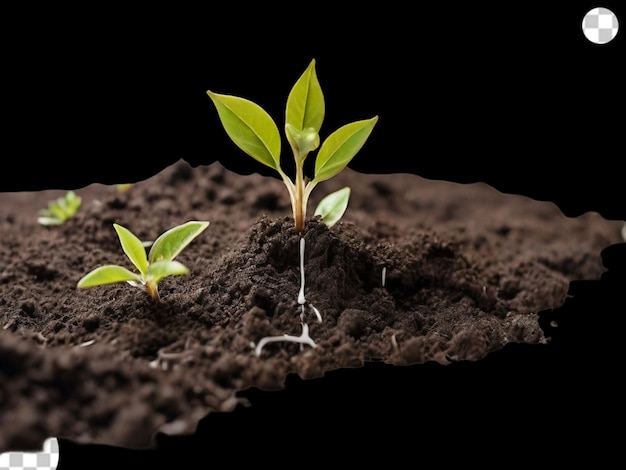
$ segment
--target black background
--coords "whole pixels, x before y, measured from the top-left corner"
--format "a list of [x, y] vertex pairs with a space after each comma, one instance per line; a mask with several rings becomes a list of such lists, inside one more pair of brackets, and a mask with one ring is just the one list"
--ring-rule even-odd
[[[146, 179], [181, 157], [196, 166], [217, 160], [240, 173], [259, 172], [273, 174], [236, 149], [224, 132], [206, 90], [243, 96], [264, 106], [282, 130], [287, 93], [313, 57], [326, 102], [326, 118], [321, 131], [322, 138], [345, 123], [380, 115], [374, 133], [350, 166], [365, 173], [411, 172], [429, 178], [461, 182], [483, 181], [503, 190], [557, 203], [569, 216], [593, 209], [609, 218], [626, 219], [620, 162], [624, 155], [624, 101], [623, 32], [607, 45], [594, 45], [583, 36], [580, 23], [594, 2], [565, 3], [511, 2], [506, 3], [439, 2], [429, 6], [360, 7], [340, 12], [318, 6], [305, 13], [266, 7], [154, 8], [143, 11], [34, 11], [8, 19], [15, 25], [3, 44], [3, 161], [0, 188], [4, 190], [75, 188], [94, 182], [113, 183]], [[623, 3], [605, 2], [622, 19]], [[283, 159], [290, 160], [289, 147], [284, 146]]]
[[[145, 10], [41, 10], [10, 14], [2, 48], [2, 163], [0, 190], [75, 189], [94, 182], [110, 184], [143, 180], [181, 158], [196, 166], [218, 161], [239, 173], [273, 174], [240, 152], [226, 136], [206, 90], [247, 97], [266, 109], [282, 130], [287, 93], [313, 57], [327, 107], [321, 138], [347, 122], [380, 116], [371, 137], [349, 166], [365, 173], [409, 172], [428, 178], [460, 182], [483, 181], [502, 191], [555, 202], [568, 217], [595, 210], [609, 219], [626, 220], [624, 157], [624, 2], [606, 1], [623, 25], [615, 40], [605, 45], [590, 44], [581, 31], [582, 18], [595, 2], [438, 2], [429, 4], [281, 7], [232, 5], [195, 8], [151, 7]], [[376, 367], [338, 374], [309, 386], [295, 384], [280, 399], [256, 397], [256, 411], [209, 418], [200, 425], [196, 441], [161, 440], [157, 459], [179, 455], [199, 455], [206, 467], [236, 456], [240, 463], [270, 463], [285, 458], [330, 463], [331, 455], [320, 455], [315, 440], [331, 441], [345, 463], [393, 462], [400, 454], [420, 466], [437, 457], [441, 465], [472, 462], [502, 467], [519, 463], [565, 463], [587, 459], [597, 467], [617, 450], [615, 437], [623, 414], [623, 387], [612, 377], [622, 364], [619, 333], [623, 324], [624, 249], [622, 243], [603, 253], [609, 273], [600, 281], [572, 283], [572, 298], [558, 311], [544, 313], [545, 318], [559, 317], [560, 327], [551, 346], [540, 351], [514, 346], [478, 364], [396, 370]], [[101, 459], [105, 452], [118, 461], [136, 457], [63, 441], [64, 461]], [[388, 434], [373, 434], [367, 423], [384, 420]], [[597, 343], [580, 344], [589, 327], [597, 329]], [[427, 408], [411, 404], [410, 396], [419, 396], [432, 404]], [[293, 446], [287, 453], [271, 443], [286, 442]], [[598, 320], [593, 327], [588, 325], [589, 314]], [[285, 144], [282, 158], [291, 157]], [[401, 434], [400, 445], [391, 439]]]

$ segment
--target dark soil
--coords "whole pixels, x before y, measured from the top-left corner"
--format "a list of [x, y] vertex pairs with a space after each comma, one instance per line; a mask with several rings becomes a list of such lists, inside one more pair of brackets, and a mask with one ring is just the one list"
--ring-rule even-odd
[[[599, 253], [611, 244], [622, 242], [622, 221], [607, 220], [592, 211], [575, 218], [564, 216], [555, 204], [499, 192], [485, 184], [461, 184], [430, 180], [409, 174], [367, 175], [349, 169], [314, 190], [308, 214], [323, 195], [348, 184], [352, 189], [351, 203], [341, 222], [329, 229], [316, 218], [308, 218], [305, 236], [304, 267], [306, 304], [297, 304], [301, 283], [299, 234], [295, 232], [287, 190], [277, 178], [232, 173], [217, 163], [194, 167], [182, 161], [122, 192], [115, 186], [95, 184], [75, 190], [84, 200], [79, 212], [62, 226], [48, 227], [37, 224], [37, 211], [65, 191], [57, 190], [0, 194], [0, 450], [39, 450], [47, 437], [67, 438], [65, 445], [87, 443], [151, 449], [157, 436], [191, 435], [206, 416], [228, 416], [236, 410], [255, 408], [244, 392], [285, 390], [286, 380], [312, 383], [345, 369], [361, 371], [373, 366], [407, 370], [419, 366], [440, 372], [464, 363], [482, 364], [504, 349], [517, 344], [538, 351], [549, 347], [553, 336], [541, 323], [540, 313], [563, 306], [572, 281], [598, 279], [605, 270]], [[211, 225], [176, 258], [189, 268], [189, 275], [165, 278], [160, 285], [161, 304], [154, 303], [146, 292], [124, 283], [77, 290], [79, 277], [101, 264], [116, 263], [133, 269], [120, 247], [112, 223], [124, 225], [144, 240], [152, 240], [167, 229], [189, 220], [209, 220]], [[254, 346], [265, 336], [301, 335], [305, 325], [316, 347], [283, 341], [266, 344], [257, 357]], [[285, 426], [295, 431], [306, 424], [295, 421]]]

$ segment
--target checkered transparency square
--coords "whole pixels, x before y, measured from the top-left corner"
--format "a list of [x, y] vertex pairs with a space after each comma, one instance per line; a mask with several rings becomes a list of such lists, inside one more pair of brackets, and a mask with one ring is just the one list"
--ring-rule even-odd
[[584, 19], [584, 28], [598, 28], [599, 24], [599, 16], [595, 14], [588, 14]]
[[59, 448], [57, 439], [51, 438], [44, 441], [43, 452], [25, 452], [15, 451], [4, 453], [0, 453], [0, 470], [56, 470], [59, 462]]
[[37, 467], [38, 455], [33, 453], [24, 453], [22, 454], [21, 455], [22, 459], [21, 465], [25, 468], [30, 468]]
[[615, 21], [616, 17], [613, 15], [609, 13], [603, 13], [601, 12], [598, 16], [598, 22], [597, 27], [601, 29], [609, 29], [609, 30], [615, 27]]
[[20, 467], [24, 466], [23, 465], [23, 454], [21, 453], [10, 453], [9, 456], [9, 468]]
[[608, 29], [599, 29], [598, 32], [598, 41], [602, 43], [604, 43], [609, 42], [612, 38], [613, 34], [612, 30]]
[[617, 34], [619, 27], [619, 22], [616, 15], [609, 9], [602, 7], [599, 7], [589, 10], [583, 19], [582, 24], [583, 33], [589, 41], [598, 44], [605, 44], [613, 40]]

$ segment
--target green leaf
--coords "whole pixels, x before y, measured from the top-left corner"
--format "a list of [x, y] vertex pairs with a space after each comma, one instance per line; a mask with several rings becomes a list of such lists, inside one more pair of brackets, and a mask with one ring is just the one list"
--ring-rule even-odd
[[65, 209], [62, 205], [62, 202], [57, 201], [49, 205], [49, 211], [53, 217], [57, 218], [60, 221], [65, 221], [68, 217], [67, 213]]
[[322, 199], [316, 207], [314, 215], [320, 215], [323, 221], [328, 227], [332, 227], [343, 215], [347, 208], [351, 191], [349, 187], [345, 187], [341, 189], [329, 194]]
[[56, 200], [50, 204], [50, 210], [58, 217], [64, 220], [74, 215], [80, 206], [81, 200], [73, 191], [68, 191], [65, 196], [57, 198]]
[[147, 277], [152, 280], [153, 283], [158, 284], [163, 277], [174, 275], [184, 275], [188, 273], [188, 268], [178, 261], [166, 260], [160, 260], [149, 265]]
[[124, 252], [130, 260], [137, 268], [145, 278], [148, 267], [148, 262], [146, 250], [142, 243], [142, 241], [126, 228], [118, 224], [114, 223], [114, 227], [117, 233]]
[[67, 195], [66, 193], [65, 201], [68, 207], [72, 212], [76, 212], [76, 211], [80, 206], [83, 200], [72, 191], [68, 191]]
[[223, 127], [233, 142], [243, 151], [261, 163], [276, 170], [280, 167], [281, 140], [278, 128], [270, 115], [257, 104], [244, 98], [207, 91], [216, 108]]
[[354, 122], [343, 126], [330, 135], [322, 144], [316, 158], [314, 181], [318, 183], [334, 176], [344, 169], [365, 143], [378, 119], [378, 115], [370, 119]]
[[93, 270], [81, 278], [78, 282], [77, 287], [80, 288], [86, 288], [100, 285], [109, 284], [126, 281], [133, 281], [142, 282], [142, 277], [121, 266], [115, 265], [104, 265]]
[[152, 263], [163, 260], [166, 261], [171, 261], [196, 237], [209, 226], [209, 221], [190, 221], [170, 229], [165, 232], [156, 239], [150, 248], [149, 257], [149, 262]]
[[313, 59], [307, 68], [294, 85], [288, 96], [286, 108], [286, 124], [290, 124], [300, 131], [310, 128], [314, 129], [318, 134], [324, 119], [325, 111], [325, 106], [324, 97], [317, 76], [315, 68], [315, 59]]

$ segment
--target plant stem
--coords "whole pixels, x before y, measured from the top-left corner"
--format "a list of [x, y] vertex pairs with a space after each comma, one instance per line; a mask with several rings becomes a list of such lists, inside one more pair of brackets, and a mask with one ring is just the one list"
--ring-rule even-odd
[[158, 290], [158, 286], [155, 284], [151, 282], [147, 282], [146, 284], [146, 288], [152, 299], [156, 302], [160, 302], [160, 296]]
[[306, 209], [304, 206], [305, 199], [304, 198], [304, 184], [303, 161], [296, 164], [296, 179], [295, 183], [296, 187], [295, 194], [295, 225], [296, 231], [302, 235], [305, 227], [304, 219], [306, 214]]
[[296, 191], [295, 186], [289, 177], [284, 173], [280, 167], [277, 170], [282, 178], [283, 181], [288, 190], [292, 207], [292, 211], [294, 219], [294, 221], [297, 219], [296, 214], [296, 208], [298, 204], [296, 202]]

